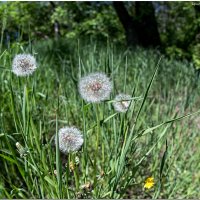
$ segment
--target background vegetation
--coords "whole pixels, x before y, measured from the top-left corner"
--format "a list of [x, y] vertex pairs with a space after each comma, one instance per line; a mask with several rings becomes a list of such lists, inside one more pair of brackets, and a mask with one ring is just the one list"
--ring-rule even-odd
[[[117, 2], [114, 7], [112, 2], [51, 2], [1, 2], [0, 11], [1, 23], [4, 30], [4, 44], [18, 40], [22, 41], [44, 39], [55, 37], [61, 37], [67, 40], [83, 37], [84, 38], [89, 37], [104, 41], [108, 39], [116, 44], [126, 44], [126, 32], [135, 32], [142, 36], [139, 44], [145, 45], [144, 40], [150, 36], [149, 45], [154, 45], [153, 40], [154, 37], [160, 37], [160, 43], [155, 44], [161, 48], [168, 55], [174, 58], [184, 59], [186, 58], [192, 60], [197, 68], [199, 67], [198, 53], [199, 55], [200, 11], [198, 2], [150, 2], [146, 3], [138, 2]], [[123, 24], [123, 19], [120, 18], [120, 11], [126, 17], [124, 20], [134, 24], [130, 26]], [[159, 35], [156, 35], [156, 31], [151, 28], [153, 26], [158, 29]], [[124, 7], [124, 10], [120, 10], [117, 12], [117, 6]], [[133, 46], [137, 45], [136, 42], [127, 44]], [[148, 27], [150, 31], [145, 29], [148, 29], [144, 27]], [[149, 21], [148, 18], [153, 18]], [[153, 15], [155, 18], [155, 24]]]
[[[199, 110], [199, 80], [197, 70], [200, 65], [199, 55], [200, 51], [199, 42], [199, 7], [191, 2], [157, 2], [152, 4], [159, 34], [159, 43], [146, 43], [140, 38], [128, 43], [128, 29], [134, 31], [132, 25], [127, 29], [120, 18], [120, 13], [117, 14], [117, 6], [111, 2], [0, 2], [1, 28], [0, 65], [0, 198], [174, 198], [200, 198], [198, 189], [200, 179], [199, 116], [195, 115], [181, 120], [168, 121]], [[127, 114], [115, 114], [111, 102], [104, 102], [98, 106], [87, 104], [81, 99], [77, 89], [77, 84], [80, 77], [94, 71], [104, 71], [112, 78], [114, 89], [111, 95], [111, 99], [120, 92], [132, 94], [139, 99], [134, 100], [130, 109]], [[84, 145], [81, 151], [67, 156], [56, 152], [54, 137], [58, 129], [67, 125], [74, 125], [80, 128], [84, 135]], [[11, 71], [12, 61], [15, 55], [24, 52], [33, 54], [37, 60], [38, 68], [33, 76], [21, 78], [14, 75]], [[142, 5], [131, 2], [123, 2], [124, 8], [132, 23], [137, 24], [145, 22], [145, 12]], [[155, 178], [155, 186], [149, 190], [144, 190], [144, 182], [146, 178], [151, 176]], [[134, 131], [133, 137], [129, 137], [131, 130], [126, 131], [127, 124], [133, 124], [141, 108]], [[163, 56], [159, 64], [158, 70], [149, 91], [148, 87], [161, 55]], [[99, 144], [96, 149], [96, 134], [98, 130], [100, 134]], [[16, 142], [20, 142], [23, 147], [19, 153], [16, 147]], [[150, 129], [164, 122], [168, 122], [161, 126]], [[75, 168], [69, 167], [72, 162]]]

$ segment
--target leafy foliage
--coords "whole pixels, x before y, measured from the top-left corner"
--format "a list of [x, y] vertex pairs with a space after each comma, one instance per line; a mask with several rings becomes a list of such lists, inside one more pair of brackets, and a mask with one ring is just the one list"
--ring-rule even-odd
[[[54, 23], [58, 22], [60, 36], [68, 38], [76, 38], [82, 36], [91, 36], [97, 38], [101, 40], [105, 40], [109, 37], [115, 42], [122, 42], [124, 39], [123, 30], [113, 9], [112, 4], [108, 3], [103, 3], [93, 2], [95, 3], [73, 2], [68, 3], [66, 2], [53, 2], [52, 4], [47, 2], [8, 2], [0, 4], [0, 17], [6, 20], [6, 30], [7, 36], [11, 37], [15, 39], [20, 36], [27, 41], [28, 37], [36, 39], [37, 37], [41, 38], [54, 37]], [[18, 32], [22, 30], [22, 33]]]
[[[125, 44], [125, 36], [123, 28], [112, 5], [112, 2], [31, 2], [0, 2], [0, 8], [1, 26], [6, 28], [4, 31], [4, 44], [8, 44], [9, 42], [23, 39], [25, 41], [32, 40], [36, 40], [36, 38], [44, 39], [56, 37], [62, 37], [68, 39], [76, 39], [82, 37], [87, 37], [104, 41], [108, 39], [113, 42], [119, 44]], [[188, 59], [192, 60], [198, 69], [199, 61], [197, 53], [197, 50], [199, 42], [200, 18], [198, 7], [195, 3], [189, 2], [154, 2], [154, 6], [163, 48], [166, 54], [171, 58]], [[125, 2], [125, 5], [128, 11], [133, 18], [137, 18], [135, 11], [135, 6], [134, 2]]]
[[[194, 62], [196, 67], [198, 67], [197, 61], [196, 52], [197, 47], [195, 47], [199, 41], [198, 37], [199, 33], [200, 16], [195, 8], [196, 5], [191, 2], [160, 2], [156, 4], [157, 9], [156, 14], [159, 26], [160, 35], [164, 46], [165, 47], [165, 51], [170, 57], [183, 59], [184, 58], [190, 59], [193, 57]], [[194, 60], [195, 56], [195, 62]]]

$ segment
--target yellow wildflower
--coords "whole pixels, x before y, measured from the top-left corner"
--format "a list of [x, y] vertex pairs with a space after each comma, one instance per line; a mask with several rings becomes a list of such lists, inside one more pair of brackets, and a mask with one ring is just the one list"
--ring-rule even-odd
[[144, 188], [149, 189], [153, 187], [154, 185], [154, 178], [152, 177], [148, 177], [145, 181]]

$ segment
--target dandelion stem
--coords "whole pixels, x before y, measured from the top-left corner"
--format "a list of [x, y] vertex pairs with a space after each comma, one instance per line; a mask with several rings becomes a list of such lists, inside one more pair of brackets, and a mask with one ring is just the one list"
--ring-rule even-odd
[[96, 131], [97, 129], [96, 134], [96, 147], [95, 154], [94, 169], [94, 186], [96, 190], [97, 178], [97, 169], [98, 165], [97, 167], [98, 163], [97, 165], [98, 151], [99, 144], [100, 128], [100, 118], [99, 113], [100, 115], [99, 105], [97, 104], [95, 105], [96, 117], [97, 128]]
[[[79, 178], [78, 169], [77, 168], [79, 167], [75, 166], [74, 169], [73, 173], [74, 171], [75, 182], [76, 188], [76, 192], [80, 191], [79, 190]], [[72, 160], [74, 166], [75, 164], [75, 154], [72, 154]]]

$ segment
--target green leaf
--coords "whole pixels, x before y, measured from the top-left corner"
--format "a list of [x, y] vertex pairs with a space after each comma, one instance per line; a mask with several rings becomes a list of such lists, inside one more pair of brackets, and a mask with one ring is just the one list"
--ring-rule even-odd
[[161, 161], [160, 172], [160, 182], [161, 182], [163, 170], [167, 156], [168, 147], [167, 143], [167, 139], [166, 142], [166, 148]]
[[62, 170], [60, 155], [59, 144], [58, 129], [58, 125], [57, 114], [56, 116], [56, 167], [57, 175], [58, 187], [58, 191], [59, 189], [58, 194], [59, 198], [63, 197], [62, 196]]
[[56, 188], [57, 186], [55, 182], [50, 178], [47, 176], [45, 176], [44, 179], [50, 184], [54, 187]]
[[167, 124], [183, 119], [189, 117], [193, 115], [195, 115], [199, 113], [200, 113], [200, 110], [199, 110], [196, 112], [192, 113], [178, 117], [164, 122], [160, 124], [155, 126], [142, 131], [137, 135], [135, 135], [137, 136], [133, 138], [133, 140], [137, 138], [145, 135], [150, 132], [151, 132], [156, 129], [166, 124]]
[[119, 113], [115, 113], [111, 115], [110, 116], [103, 120], [103, 123], [107, 122], [109, 120], [118, 114]]
[[135, 120], [135, 125], [140, 114], [145, 102], [149, 91], [153, 82], [159, 67], [160, 61], [161, 63], [162, 56], [161, 56], [157, 64], [156, 68], [152, 77], [150, 81], [144, 96], [142, 103], [138, 112]]
[[0, 155], [1, 157], [12, 163], [17, 164], [17, 162], [13, 159], [8, 156], [1, 154]]

